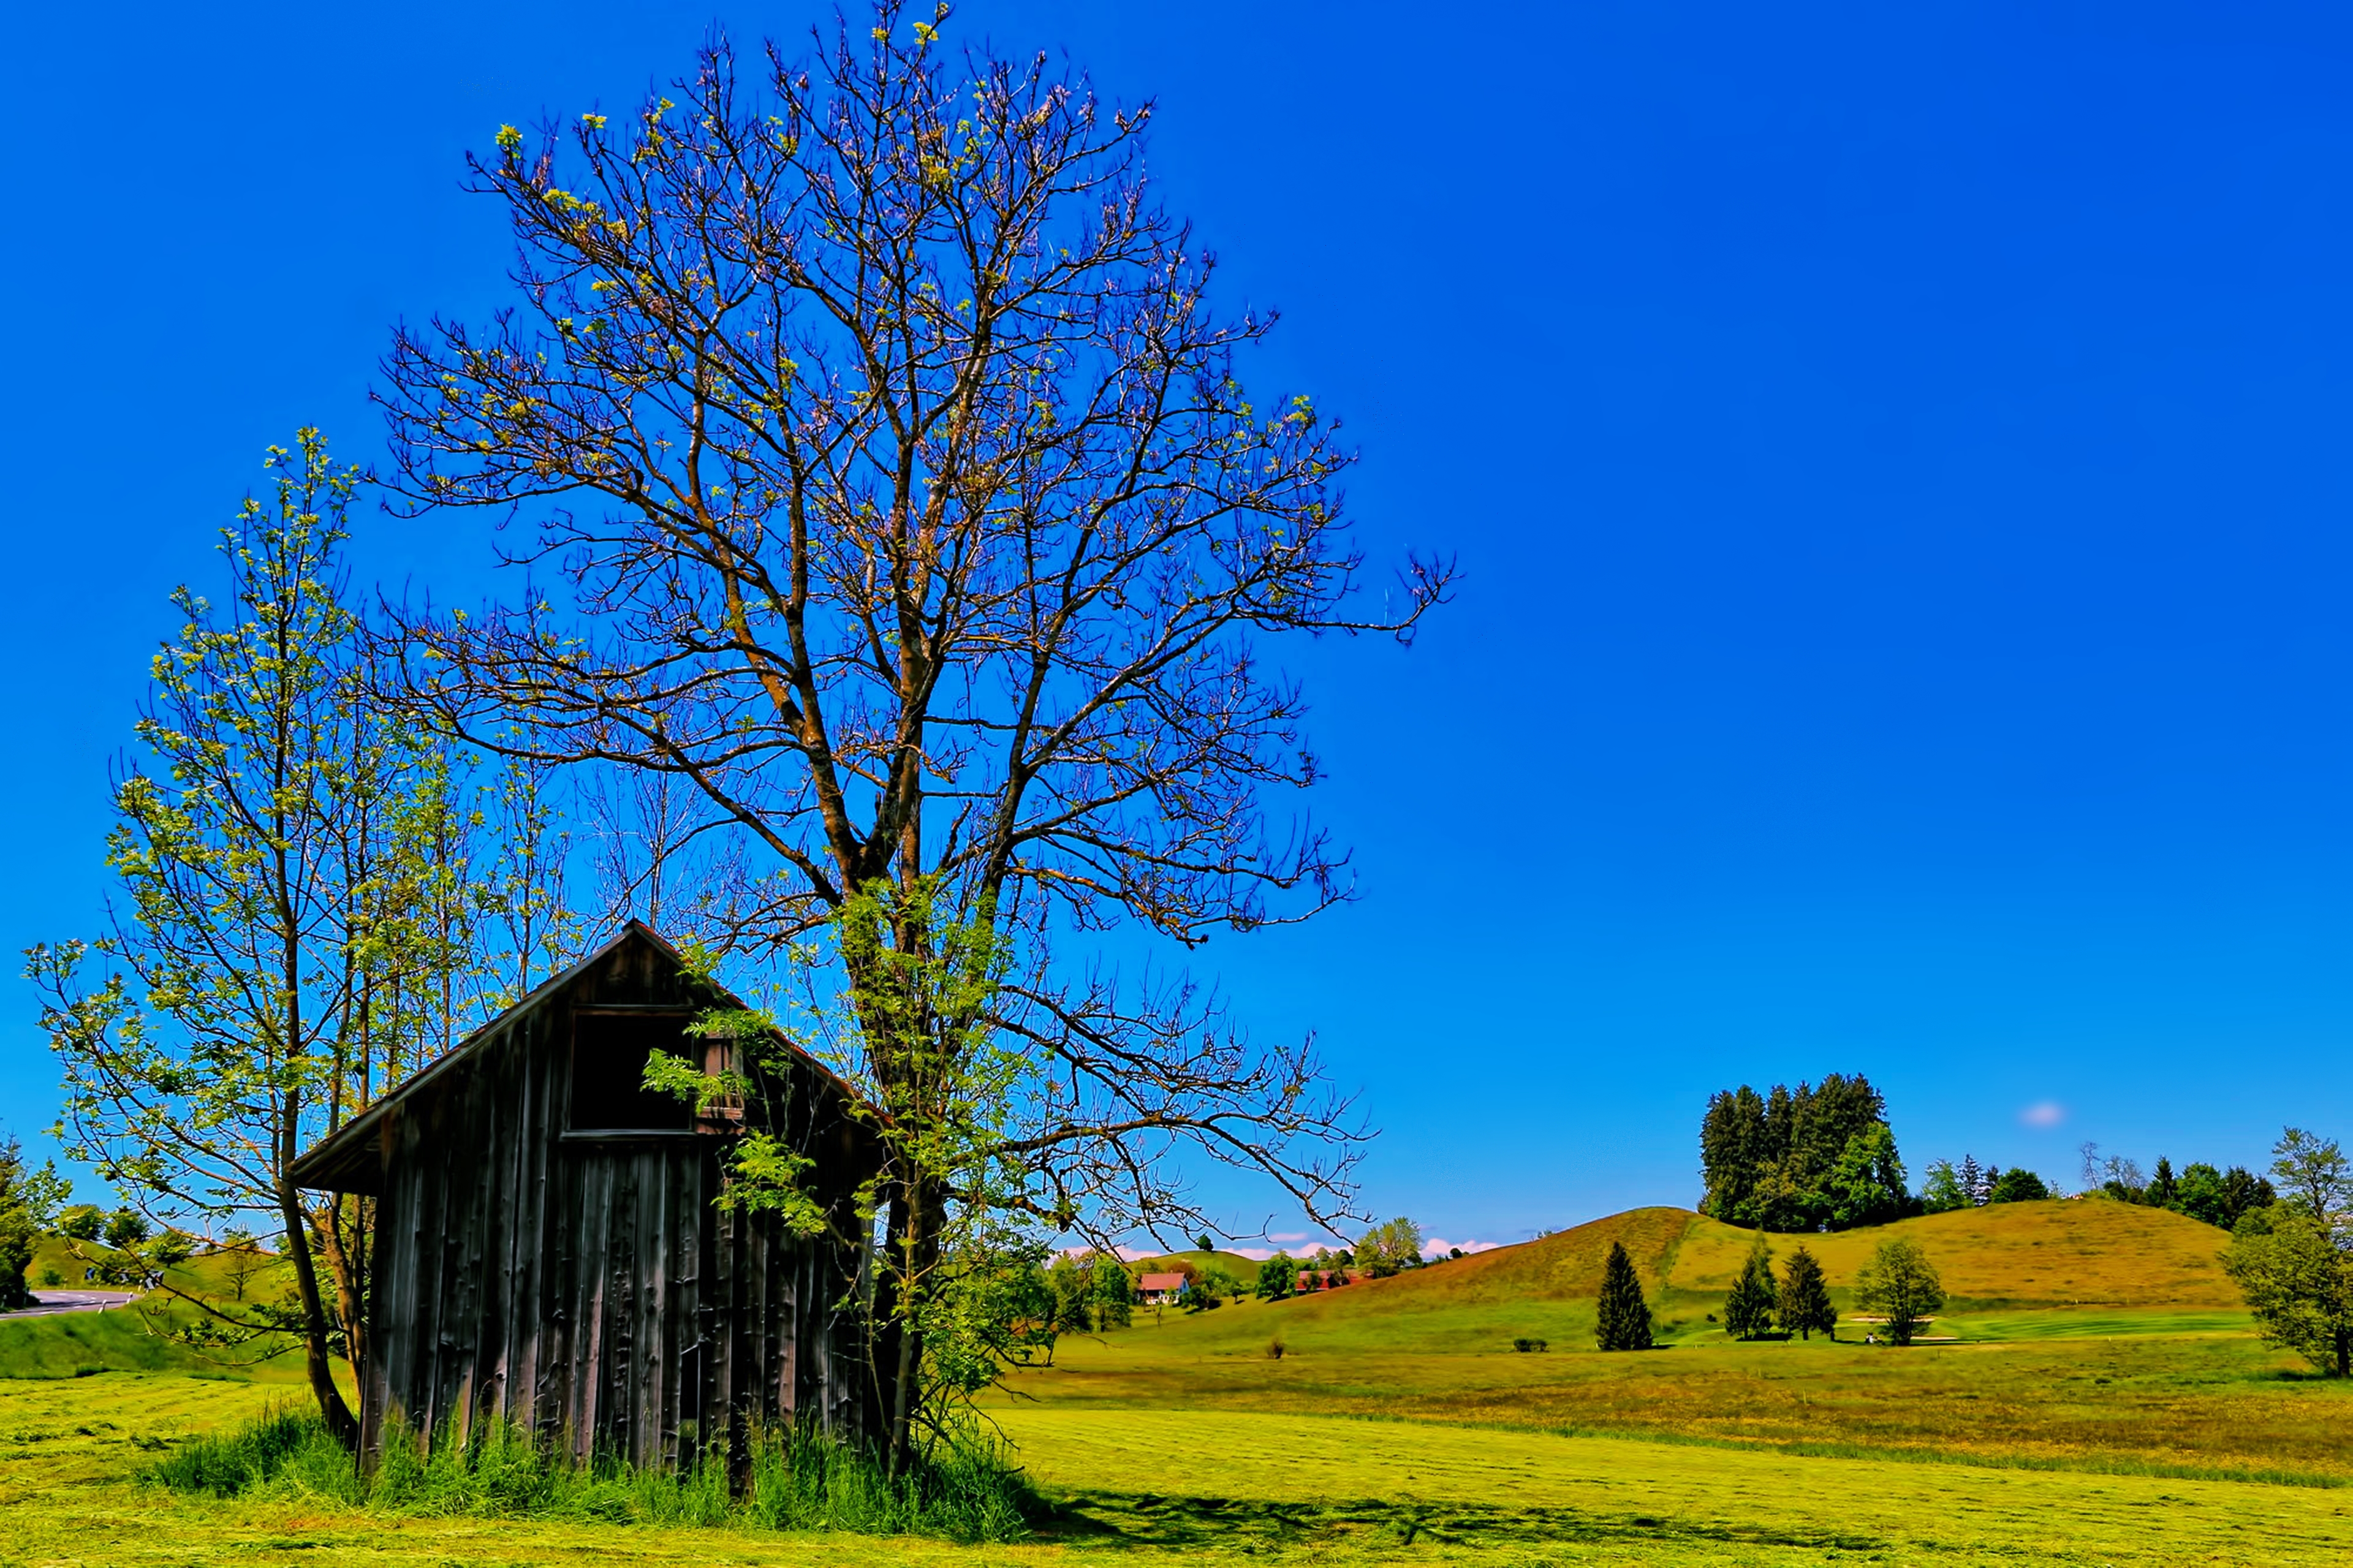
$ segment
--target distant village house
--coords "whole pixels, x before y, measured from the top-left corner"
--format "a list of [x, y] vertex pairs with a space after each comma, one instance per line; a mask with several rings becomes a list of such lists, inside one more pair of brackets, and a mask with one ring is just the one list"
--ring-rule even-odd
[[1148, 1272], [1141, 1275], [1136, 1282], [1140, 1300], [1145, 1305], [1159, 1305], [1173, 1304], [1182, 1298], [1190, 1283], [1190, 1276], [1182, 1272]]

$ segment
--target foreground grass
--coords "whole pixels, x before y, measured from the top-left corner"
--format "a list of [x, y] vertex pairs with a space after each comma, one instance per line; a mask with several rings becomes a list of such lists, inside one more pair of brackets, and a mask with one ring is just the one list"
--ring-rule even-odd
[[2353, 1491], [1805, 1458], [1614, 1439], [1267, 1414], [1021, 1407], [1006, 1419], [1036, 1482], [1062, 1510], [1031, 1542], [976, 1547], [920, 1538], [632, 1526], [596, 1521], [386, 1517], [318, 1496], [214, 1502], [180, 1498], [134, 1477], [189, 1436], [250, 1419], [283, 1391], [168, 1376], [132, 1375], [0, 1385], [0, 1563], [47, 1565], [275, 1564], [546, 1564], [594, 1555], [606, 1563], [926, 1568], [934, 1563], [1147, 1565], [1293, 1559], [1321, 1563], [1645, 1563], [1669, 1568], [1781, 1568], [1851, 1560], [1964, 1566], [2033, 1563], [2335, 1563], [2353, 1559]]
[[731, 1488], [725, 1458], [715, 1454], [690, 1468], [640, 1468], [607, 1456], [584, 1465], [550, 1452], [532, 1430], [491, 1417], [459, 1441], [443, 1433], [428, 1447], [406, 1433], [387, 1435], [378, 1463], [364, 1473], [308, 1401], [285, 1406], [227, 1432], [195, 1436], [172, 1447], [144, 1478], [181, 1496], [326, 1503], [385, 1515], [508, 1518], [664, 1527], [733, 1526], [761, 1530], [830, 1530], [866, 1535], [921, 1534], [972, 1542], [1019, 1540], [1043, 1511], [993, 1430], [963, 1431], [893, 1477], [874, 1458], [803, 1428], [754, 1435], [740, 1490]]
[[2326, 1489], [1817, 1458], [1631, 1441], [1266, 1415], [1029, 1408], [1007, 1420], [1041, 1486], [1080, 1498], [1164, 1546], [1188, 1552], [1220, 1542], [1304, 1543], [1336, 1520], [1399, 1542], [1542, 1550], [1645, 1543], [1656, 1562], [1823, 1561], [1826, 1555], [1965, 1563], [2340, 1563], [2353, 1558], [2353, 1492]]

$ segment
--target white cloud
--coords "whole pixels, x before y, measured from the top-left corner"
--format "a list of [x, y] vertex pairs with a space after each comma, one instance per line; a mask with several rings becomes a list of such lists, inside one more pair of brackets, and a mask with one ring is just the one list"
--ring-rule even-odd
[[1313, 1238], [1311, 1233], [1269, 1233], [1267, 1239], [1280, 1245], [1308, 1241]]
[[1425, 1248], [1425, 1255], [1443, 1256], [1452, 1249], [1458, 1247], [1466, 1254], [1473, 1254], [1497, 1248], [1505, 1244], [1472, 1239], [1456, 1241], [1434, 1237], [1428, 1239]]
[[2019, 1119], [2022, 1125], [2037, 1128], [2055, 1128], [2066, 1120], [2066, 1110], [2055, 1101], [2044, 1100], [2027, 1107], [2020, 1112]]

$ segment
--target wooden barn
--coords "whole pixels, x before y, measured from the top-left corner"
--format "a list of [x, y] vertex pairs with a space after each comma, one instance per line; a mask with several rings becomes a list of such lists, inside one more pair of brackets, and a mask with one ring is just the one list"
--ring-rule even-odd
[[765, 1073], [749, 1117], [812, 1159], [812, 1194], [834, 1211], [840, 1238], [797, 1238], [773, 1215], [720, 1209], [721, 1153], [746, 1128], [746, 1110], [733, 1104], [699, 1114], [681, 1100], [640, 1088], [649, 1052], [661, 1049], [740, 1071], [728, 1045], [686, 1033], [702, 1010], [741, 1004], [688, 974], [676, 952], [634, 921], [592, 955], [543, 986], [302, 1155], [292, 1171], [300, 1186], [368, 1195], [376, 1201], [371, 1301], [360, 1371], [363, 1453], [373, 1458], [396, 1418], [429, 1434], [498, 1413], [579, 1455], [615, 1452], [640, 1464], [690, 1464], [749, 1425], [813, 1417], [843, 1437], [872, 1436], [879, 1427], [852, 1300], [865, 1276], [851, 1194], [879, 1164], [872, 1132], [852, 1114], [853, 1091], [813, 1058], [781, 1047], [787, 1067]]

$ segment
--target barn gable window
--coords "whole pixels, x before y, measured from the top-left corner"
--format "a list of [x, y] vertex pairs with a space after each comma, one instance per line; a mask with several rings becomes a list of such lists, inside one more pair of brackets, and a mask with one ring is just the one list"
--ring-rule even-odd
[[698, 1054], [700, 1043], [685, 1034], [693, 1015], [681, 1011], [583, 1011], [575, 1012], [569, 1130], [576, 1133], [687, 1133], [695, 1128], [693, 1109], [678, 1096], [645, 1089], [642, 1084], [646, 1063], [656, 1049], [684, 1058]]

